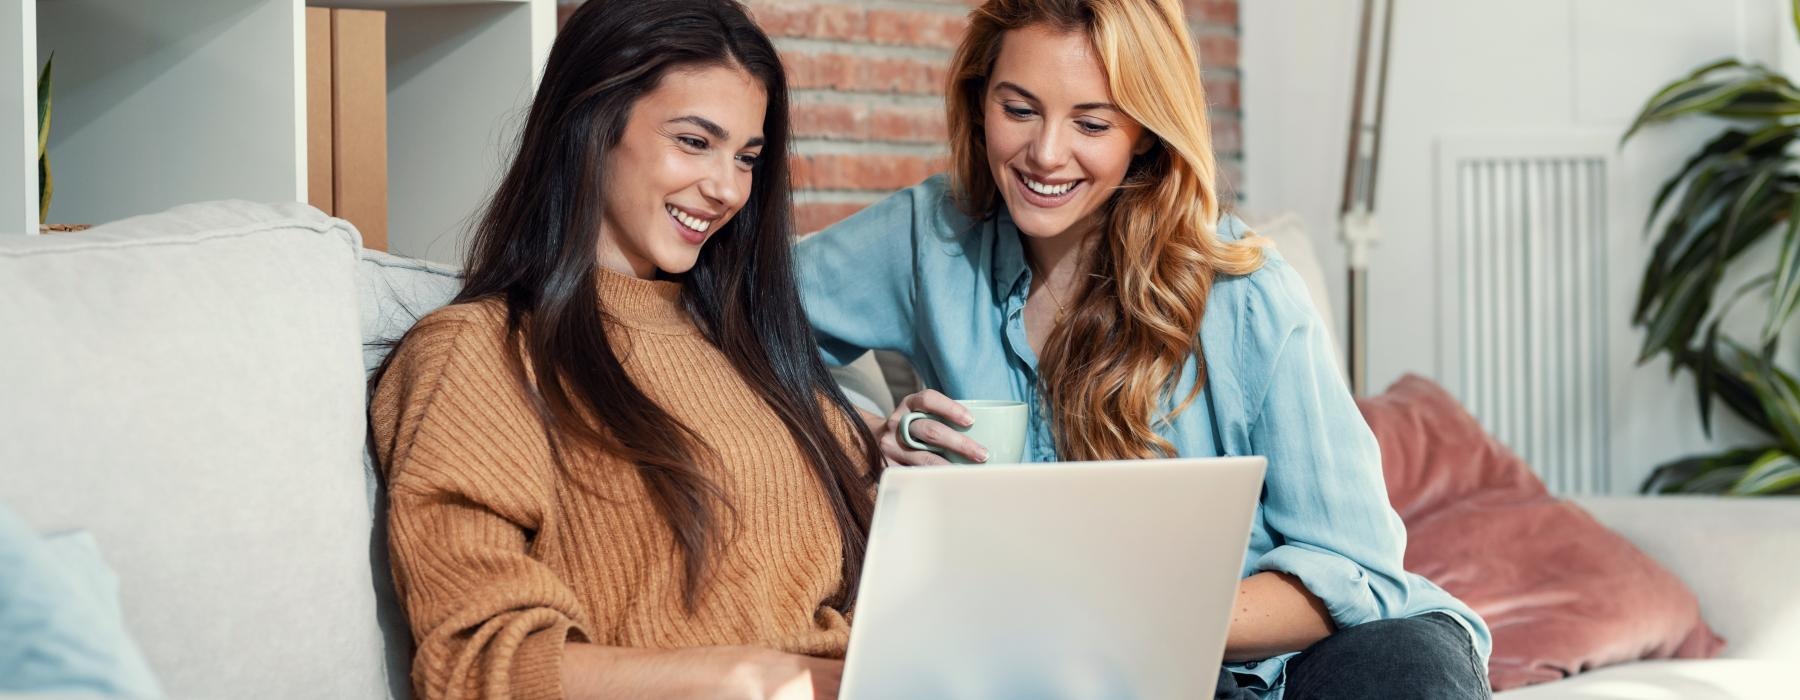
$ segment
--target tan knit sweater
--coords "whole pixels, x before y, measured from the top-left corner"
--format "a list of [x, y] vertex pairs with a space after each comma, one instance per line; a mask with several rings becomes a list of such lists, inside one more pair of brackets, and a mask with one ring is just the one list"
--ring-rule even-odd
[[[642, 648], [754, 645], [813, 655], [842, 657], [849, 637], [845, 616], [826, 604], [841, 583], [841, 541], [821, 487], [783, 425], [681, 310], [678, 285], [605, 273], [599, 285], [603, 307], [610, 313], [609, 335], [634, 383], [721, 455], [723, 472], [710, 474], [737, 511], [736, 535], [714, 562], [714, 575], [691, 615], [683, 610], [681, 560], [670, 531], [649, 500], [632, 464], [586, 448], [570, 452], [570, 464], [598, 489], [580, 489], [559, 476], [547, 444], [545, 430], [504, 362], [504, 306], [497, 301], [445, 307], [425, 317], [398, 350], [372, 401], [371, 412], [378, 453], [390, 488], [390, 541], [395, 581], [417, 643], [412, 676], [418, 698], [561, 698], [560, 659], [566, 640]], [[847, 423], [832, 426], [846, 437]]]

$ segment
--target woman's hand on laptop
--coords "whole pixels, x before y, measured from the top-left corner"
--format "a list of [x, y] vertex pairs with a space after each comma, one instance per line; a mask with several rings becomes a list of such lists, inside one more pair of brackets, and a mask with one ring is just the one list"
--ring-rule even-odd
[[[944, 457], [932, 451], [911, 449], [900, 441], [899, 431], [903, 419], [911, 412], [925, 412], [965, 427], [972, 423], [972, 418], [965, 407], [937, 390], [927, 390], [905, 396], [889, 416], [878, 424], [871, 424], [883, 456], [894, 466], [942, 465], [949, 463]], [[985, 461], [988, 452], [982, 445], [937, 420], [914, 420], [910, 428], [913, 440], [957, 453], [975, 462]]]

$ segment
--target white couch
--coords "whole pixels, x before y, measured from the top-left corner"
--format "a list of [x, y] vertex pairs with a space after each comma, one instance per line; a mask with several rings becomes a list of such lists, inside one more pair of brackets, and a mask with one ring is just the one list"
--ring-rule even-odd
[[[1620, 496], [1576, 499], [1582, 507], [1677, 574], [1700, 598], [1704, 618], [1729, 643], [1719, 659], [1640, 662], [1599, 669], [1557, 682], [1516, 689], [1498, 695], [1505, 700], [1601, 699], [1700, 700], [1735, 698], [1800, 698], [1800, 498], [1747, 499]], [[1306, 280], [1316, 308], [1330, 309], [1330, 294], [1311, 239], [1297, 215], [1262, 218], [1246, 215], [1258, 233], [1273, 240], [1284, 259]]]
[[[384, 351], [372, 342], [396, 337], [417, 317], [445, 301], [457, 287], [452, 270], [361, 250], [355, 229], [306, 207], [229, 202], [187, 206], [74, 234], [0, 237], [0, 499], [42, 531], [81, 529], [92, 532], [119, 578], [125, 619], [171, 698], [405, 698], [409, 636], [389, 588], [377, 484], [365, 453], [365, 372]], [[1732, 642], [1723, 661], [1635, 664], [1517, 693], [1507, 697], [1764, 697], [1795, 671], [1800, 654], [1800, 501], [1618, 498], [1587, 502], [1596, 514], [1677, 571], [1699, 594], [1711, 622]]]

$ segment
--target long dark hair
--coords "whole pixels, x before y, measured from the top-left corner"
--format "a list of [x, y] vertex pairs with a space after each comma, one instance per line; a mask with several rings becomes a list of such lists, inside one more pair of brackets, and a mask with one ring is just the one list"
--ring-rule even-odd
[[[843, 541], [842, 585], [834, 602], [847, 610], [854, 601], [873, 508], [872, 488], [881, 464], [874, 440], [837, 388], [819, 355], [796, 288], [791, 249], [793, 230], [788, 162], [789, 126], [786, 79], [774, 47], [739, 4], [730, 0], [590, 0], [573, 13], [553, 46], [514, 158], [474, 231], [463, 288], [450, 304], [497, 298], [505, 302], [513, 369], [549, 430], [565, 475], [582, 484], [556, 443], [566, 439], [593, 446], [630, 460], [675, 539], [684, 567], [683, 603], [691, 612], [725, 536], [720, 509], [732, 508], [705, 472], [721, 466], [717, 453], [632, 383], [611, 347], [596, 290], [604, 165], [623, 135], [633, 105], [673, 69], [723, 65], [740, 68], [761, 82], [768, 95], [763, 151], [754, 166], [752, 190], [743, 208], [705, 244], [692, 270], [679, 276], [683, 304], [705, 334], [787, 428], [823, 488]], [[857, 450], [846, 449], [829, 428], [831, 411], [856, 434]]]

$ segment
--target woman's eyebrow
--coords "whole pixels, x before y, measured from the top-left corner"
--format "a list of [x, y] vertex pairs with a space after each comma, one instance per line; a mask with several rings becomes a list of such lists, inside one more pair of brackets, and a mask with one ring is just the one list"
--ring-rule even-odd
[[[697, 115], [686, 115], [671, 119], [666, 123], [682, 122], [689, 123], [699, 127], [714, 138], [721, 141], [730, 141], [730, 132], [713, 121]], [[764, 136], [757, 136], [749, 139], [744, 147], [755, 147], [763, 145], [765, 141]]]
[[[1029, 91], [1013, 83], [1006, 81], [1002, 81], [995, 84], [995, 89], [1007, 89], [1015, 92], [1030, 101], [1042, 104], [1042, 100]], [[1082, 110], [1105, 109], [1117, 112], [1121, 111], [1116, 105], [1106, 102], [1089, 102], [1073, 105], [1073, 110]]]

